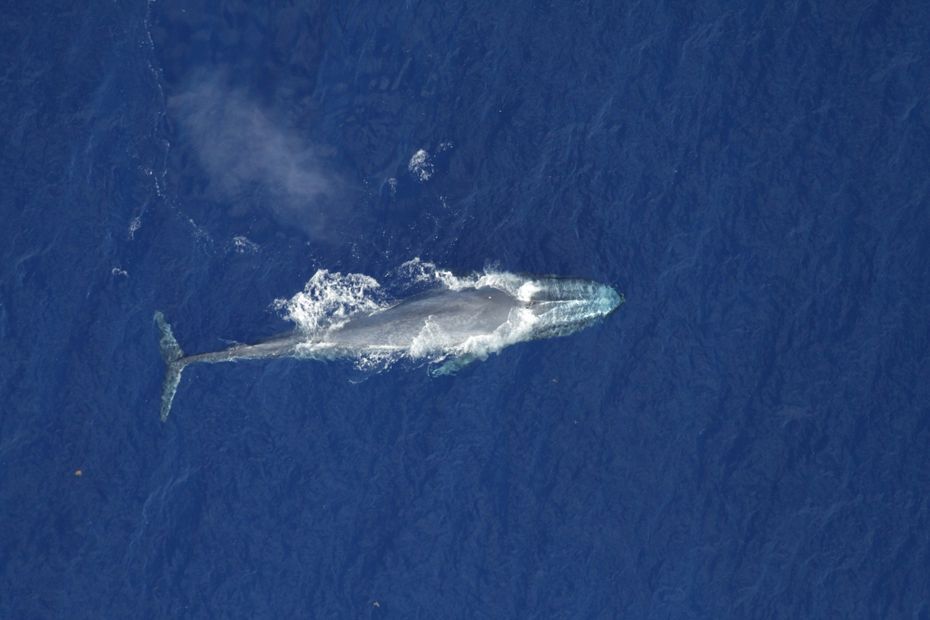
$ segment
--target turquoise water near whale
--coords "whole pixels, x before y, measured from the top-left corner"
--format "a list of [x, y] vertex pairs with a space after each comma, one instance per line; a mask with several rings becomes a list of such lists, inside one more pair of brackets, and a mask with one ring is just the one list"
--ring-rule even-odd
[[[6, 5], [0, 25], [0, 344], [0, 618], [331, 617], [575, 618], [930, 617], [928, 506], [930, 430], [930, 206], [929, 7], [916, 3], [467, 3], [194, 3], [166, 0], [74, 6], [52, 2]], [[458, 274], [487, 270], [581, 277], [614, 286], [627, 300], [613, 316], [567, 338], [520, 343], [450, 376], [431, 377], [424, 368], [397, 367], [361, 376], [352, 363], [279, 360], [188, 368], [168, 423], [158, 416], [163, 367], [152, 313], [165, 311], [184, 350], [197, 353], [269, 337], [293, 326], [282, 308], [321, 271], [367, 274], [389, 288], [407, 283], [400, 266], [416, 257]]]

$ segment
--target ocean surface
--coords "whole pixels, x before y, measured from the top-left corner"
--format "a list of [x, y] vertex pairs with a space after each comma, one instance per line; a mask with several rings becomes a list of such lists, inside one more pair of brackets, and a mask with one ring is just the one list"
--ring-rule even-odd
[[[930, 618], [930, 5], [918, 2], [320, 2], [149, 2], [7, 2], [0, 29], [0, 618]], [[185, 371], [168, 421], [158, 420], [163, 366], [153, 313], [165, 312], [184, 351], [197, 353], [264, 338], [293, 327], [282, 307], [319, 274], [365, 274], [392, 295], [409, 287], [409, 261], [460, 275], [508, 272], [582, 277], [615, 287], [627, 300], [615, 314], [569, 337], [516, 344], [451, 376], [432, 377], [422, 363], [383, 367], [289, 359], [191, 367]]]

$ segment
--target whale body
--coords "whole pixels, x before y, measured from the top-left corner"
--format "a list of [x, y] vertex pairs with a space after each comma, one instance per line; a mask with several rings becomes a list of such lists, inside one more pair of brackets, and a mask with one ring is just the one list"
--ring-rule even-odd
[[507, 274], [508, 278], [493, 285], [480, 281], [456, 288], [438, 287], [373, 311], [359, 311], [332, 325], [312, 331], [297, 329], [255, 344], [238, 344], [219, 351], [188, 355], [184, 354], [163, 314], [156, 311], [154, 319], [161, 333], [160, 348], [166, 367], [161, 402], [161, 420], [167, 420], [184, 368], [192, 364], [289, 357], [320, 360], [394, 360], [399, 359], [424, 360], [432, 363], [431, 375], [451, 374], [466, 365], [519, 342], [568, 335], [608, 315], [623, 303], [623, 297], [611, 287], [586, 280], [549, 277], [520, 277]]

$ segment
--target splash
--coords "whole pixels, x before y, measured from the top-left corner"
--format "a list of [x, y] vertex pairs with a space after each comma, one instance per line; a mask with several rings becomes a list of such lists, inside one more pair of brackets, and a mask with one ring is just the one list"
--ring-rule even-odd
[[421, 182], [426, 182], [431, 178], [434, 172], [434, 166], [430, 158], [429, 152], [421, 148], [412, 156], [408, 164], [408, 171], [416, 177]]
[[370, 313], [387, 307], [378, 280], [364, 274], [332, 272], [324, 269], [316, 272], [306, 284], [303, 290], [288, 299], [277, 299], [272, 305], [309, 337], [316, 335], [328, 329], [339, 328], [350, 316], [360, 313]]
[[544, 288], [541, 282], [533, 277], [523, 276], [489, 267], [482, 272], [474, 273], [463, 276], [457, 276], [450, 271], [438, 268], [434, 263], [424, 261], [417, 257], [402, 264], [398, 270], [399, 274], [413, 284], [440, 286], [453, 290], [488, 287], [504, 291], [521, 301], [529, 302]]

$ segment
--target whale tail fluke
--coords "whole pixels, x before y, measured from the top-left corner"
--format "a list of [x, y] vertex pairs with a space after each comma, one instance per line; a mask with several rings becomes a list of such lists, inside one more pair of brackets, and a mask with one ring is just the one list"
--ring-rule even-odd
[[175, 337], [170, 326], [161, 311], [155, 311], [154, 320], [160, 330], [160, 339], [159, 343], [161, 354], [166, 365], [166, 373], [162, 388], [161, 407], [161, 421], [166, 421], [170, 412], [173, 399], [181, 378], [181, 374], [186, 364], [184, 360], [184, 354]]

